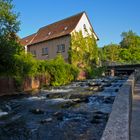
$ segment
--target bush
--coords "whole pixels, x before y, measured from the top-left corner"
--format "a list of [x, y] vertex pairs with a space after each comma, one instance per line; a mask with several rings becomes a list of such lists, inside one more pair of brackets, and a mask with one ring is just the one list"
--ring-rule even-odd
[[15, 75], [20, 75], [22, 77], [31, 76], [35, 76], [37, 74], [38, 70], [38, 64], [36, 58], [35, 60], [31, 54], [25, 54], [24, 52], [19, 55], [15, 55], [15, 67], [14, 65], [15, 71]]
[[13, 71], [12, 78], [13, 76], [16, 82], [18, 88], [21, 84], [22, 86], [22, 83], [25, 77], [32, 77], [36, 75], [38, 70], [37, 60], [35, 60], [31, 54], [26, 54], [23, 52], [18, 55], [15, 55], [14, 58], [14, 62]]
[[48, 60], [37, 60], [30, 54], [26, 54], [23, 52], [19, 54], [16, 54], [14, 57], [14, 61], [12, 77], [15, 79], [17, 87], [20, 87], [26, 77], [33, 77], [38, 76], [42, 77], [42, 80], [46, 78], [50, 83], [53, 86], [59, 86], [64, 85], [69, 83], [77, 78], [79, 72], [77, 68], [65, 62], [63, 58], [60, 55], [55, 58], [56, 59]]
[[62, 55], [61, 57], [60, 55], [55, 58], [55, 59], [47, 61], [41, 61], [40, 64], [39, 68], [39, 72], [45, 72], [43, 73], [47, 72], [49, 73], [51, 77], [50, 84], [53, 86], [59, 86], [67, 84], [76, 79], [78, 74], [78, 69], [74, 67], [69, 64], [66, 63], [62, 57]]

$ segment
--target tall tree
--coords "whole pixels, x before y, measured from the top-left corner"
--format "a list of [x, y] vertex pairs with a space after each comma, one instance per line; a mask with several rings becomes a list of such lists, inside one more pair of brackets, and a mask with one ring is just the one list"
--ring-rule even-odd
[[121, 47], [121, 51], [120, 56], [121, 60], [125, 63], [140, 63], [140, 54], [139, 56], [140, 52], [140, 36], [139, 36], [135, 33], [131, 31], [127, 31], [129, 32], [123, 32], [121, 36], [122, 36], [122, 41], [120, 43]]
[[8, 74], [13, 73], [14, 60], [14, 56], [15, 54], [19, 54], [21, 51], [21, 47], [18, 42], [18, 36], [17, 38], [16, 34], [19, 30], [19, 27], [18, 14], [13, 11], [14, 5], [13, 7], [12, 0], [0, 0], [0, 74], [4, 74], [2, 73]]
[[140, 36], [137, 35], [137, 34], [130, 30], [131, 31], [125, 32], [124, 32], [121, 34], [122, 40], [120, 43], [120, 44], [122, 48], [133, 48], [140, 47]]
[[104, 62], [107, 61], [111, 63], [114, 62], [118, 62], [120, 58], [119, 57], [120, 50], [120, 46], [116, 44], [112, 44], [112, 43], [108, 45], [107, 45], [102, 48], [102, 54], [101, 58], [102, 56], [101, 60]]
[[110, 44], [105, 46], [100, 50], [101, 58], [102, 61], [116, 62], [128, 64], [140, 63], [140, 36], [139, 36], [135, 33], [132, 31], [127, 31], [129, 32], [124, 32], [121, 34], [122, 40], [120, 43], [120, 45], [114, 44]]

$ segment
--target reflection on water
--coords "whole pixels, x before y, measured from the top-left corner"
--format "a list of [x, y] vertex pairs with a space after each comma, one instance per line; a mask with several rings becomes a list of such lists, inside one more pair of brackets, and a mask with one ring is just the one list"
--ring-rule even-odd
[[109, 76], [108, 78], [87, 80], [79, 82], [74, 82], [69, 85], [64, 86], [56, 88], [52, 88], [51, 90], [42, 89], [35, 95], [26, 95], [10, 97], [0, 97], [0, 140], [71, 140], [75, 139], [80, 140], [84, 139], [93, 140], [99, 140], [102, 134], [108, 119], [115, 97], [118, 93], [118, 89], [122, 86], [123, 82], [125, 82], [126, 78], [121, 79], [117, 77], [113, 78]]

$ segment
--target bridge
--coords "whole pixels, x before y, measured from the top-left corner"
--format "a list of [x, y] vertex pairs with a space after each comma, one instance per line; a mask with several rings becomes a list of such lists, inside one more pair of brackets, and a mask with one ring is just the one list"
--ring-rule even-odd
[[140, 64], [129, 64], [117, 65], [113, 64], [115, 65], [108, 65], [106, 70], [107, 74], [111, 75], [114, 76], [112, 75], [126, 74], [130, 75], [130, 74], [136, 70], [140, 69]]

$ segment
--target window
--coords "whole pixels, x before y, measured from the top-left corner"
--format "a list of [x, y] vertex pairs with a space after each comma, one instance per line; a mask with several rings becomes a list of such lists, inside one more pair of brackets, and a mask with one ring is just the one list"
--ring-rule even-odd
[[57, 53], [60, 53], [61, 51], [61, 45], [58, 45], [57, 48]]
[[84, 30], [87, 30], [85, 23], [83, 26]]
[[62, 52], [65, 52], [65, 45], [63, 43], [62, 48]]
[[32, 50], [31, 53], [35, 58], [36, 56], [36, 51], [34, 50]]
[[47, 48], [42, 48], [42, 55], [48, 55], [48, 48], [46, 47]]
[[65, 44], [60, 44], [62, 45], [57, 45], [57, 53], [65, 52]]

